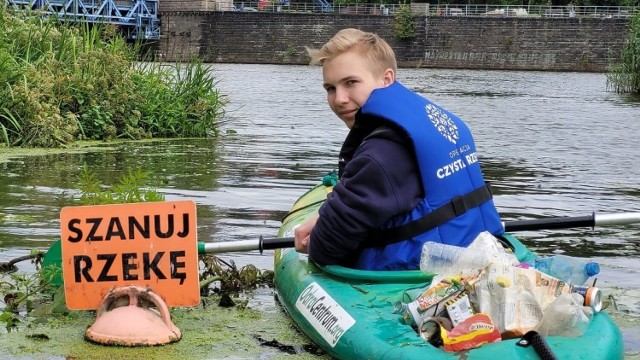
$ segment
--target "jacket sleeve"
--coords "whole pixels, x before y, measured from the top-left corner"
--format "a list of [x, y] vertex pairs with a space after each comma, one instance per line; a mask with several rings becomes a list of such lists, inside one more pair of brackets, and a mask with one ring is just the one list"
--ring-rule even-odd
[[382, 138], [373, 138], [364, 142], [357, 151], [353, 158], [347, 165], [340, 181], [328, 196], [327, 200], [319, 210], [320, 216], [312, 232], [309, 247], [310, 258], [319, 265], [336, 265], [352, 266], [358, 258], [360, 248], [366, 245], [368, 234], [379, 228], [393, 216], [410, 211], [420, 200], [422, 192], [414, 156], [405, 144]]

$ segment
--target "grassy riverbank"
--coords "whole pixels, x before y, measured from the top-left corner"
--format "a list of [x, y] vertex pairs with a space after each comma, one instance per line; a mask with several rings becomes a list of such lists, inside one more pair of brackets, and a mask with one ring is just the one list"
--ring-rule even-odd
[[0, 144], [7, 146], [38, 147], [64, 147], [78, 140], [108, 140], [116, 138], [195, 137], [214, 136], [218, 135], [217, 122], [223, 113], [227, 99], [215, 89], [216, 81], [208, 67], [196, 60], [185, 64], [166, 64], [140, 61], [140, 50], [137, 46], [128, 44], [113, 26], [73, 25], [39, 17], [35, 14], [9, 12], [4, 4], [0, 8], [0, 109]]

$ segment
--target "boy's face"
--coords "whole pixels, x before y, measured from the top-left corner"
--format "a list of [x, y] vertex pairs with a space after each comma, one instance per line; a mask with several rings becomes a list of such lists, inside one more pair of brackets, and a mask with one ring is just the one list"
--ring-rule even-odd
[[386, 70], [381, 74], [375, 70], [371, 60], [353, 49], [334, 58], [323, 61], [323, 75], [324, 87], [327, 92], [327, 99], [330, 107], [335, 114], [342, 119], [350, 130], [354, 126], [355, 115], [360, 108], [367, 100], [373, 90], [379, 88], [385, 87], [391, 84], [395, 79], [395, 72], [390, 68]]

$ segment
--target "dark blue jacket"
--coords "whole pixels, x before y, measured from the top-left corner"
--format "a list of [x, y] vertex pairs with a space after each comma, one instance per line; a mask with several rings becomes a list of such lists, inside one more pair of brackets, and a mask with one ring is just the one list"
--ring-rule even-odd
[[356, 122], [344, 143], [340, 156], [341, 180], [320, 210], [320, 217], [311, 235], [309, 251], [311, 259], [320, 264], [336, 264], [366, 269], [418, 269], [422, 244], [427, 241], [443, 242], [466, 247], [480, 231], [488, 230], [495, 234], [503, 230], [493, 203], [489, 201], [434, 229], [398, 242], [374, 247], [375, 234], [381, 229], [402, 225], [431, 212], [458, 195], [463, 195], [484, 184], [479, 165], [470, 155], [476, 152], [469, 129], [458, 118], [410, 91], [397, 82], [387, 88], [375, 90], [356, 117]]

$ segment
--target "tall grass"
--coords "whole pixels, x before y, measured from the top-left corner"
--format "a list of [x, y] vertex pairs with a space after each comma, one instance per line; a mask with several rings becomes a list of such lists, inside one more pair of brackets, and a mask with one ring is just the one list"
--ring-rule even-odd
[[216, 81], [208, 67], [196, 59], [186, 64], [169, 65], [139, 62], [140, 47], [127, 43], [114, 26], [64, 23], [27, 13], [12, 13], [4, 4], [0, 6], [0, 142], [8, 146], [60, 147], [81, 139], [105, 140], [124, 137], [134, 139], [157, 137], [195, 137], [214, 136], [218, 134], [217, 123], [224, 110], [226, 98], [215, 89]]
[[140, 127], [161, 137], [218, 135], [217, 122], [223, 113], [223, 106], [227, 101], [216, 91], [211, 91], [217, 84], [208, 67], [197, 61], [184, 64], [178, 63], [170, 65], [164, 65], [157, 63], [142, 63], [137, 66], [138, 71], [133, 77], [135, 90], [142, 97], [146, 99], [137, 109], [140, 113], [139, 120]]
[[621, 57], [620, 62], [610, 67], [607, 77], [607, 87], [612, 88], [619, 93], [623, 93], [640, 94], [640, 13], [634, 15], [630, 22], [629, 31], [629, 36], [621, 52]]

